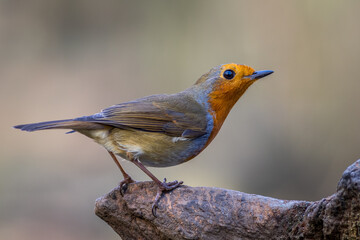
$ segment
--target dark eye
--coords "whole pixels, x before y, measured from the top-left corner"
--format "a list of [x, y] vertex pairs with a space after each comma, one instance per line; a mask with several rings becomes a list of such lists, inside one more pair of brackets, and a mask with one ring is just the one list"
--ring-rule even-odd
[[229, 79], [230, 79], [234, 78], [235, 74], [236, 73], [232, 70], [228, 69], [229, 70], [225, 70], [223, 74], [224, 78]]

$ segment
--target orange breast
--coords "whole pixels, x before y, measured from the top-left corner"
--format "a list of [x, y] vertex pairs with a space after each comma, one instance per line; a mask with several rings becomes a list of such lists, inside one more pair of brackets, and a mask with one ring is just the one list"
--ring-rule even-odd
[[223, 123], [234, 105], [247, 89], [254, 81], [240, 81], [236, 83], [238, 86], [234, 86], [235, 83], [226, 82], [222, 82], [216, 86], [213, 91], [209, 95], [209, 101], [210, 107], [209, 111], [213, 118], [213, 129], [206, 145], [207, 146], [215, 137], [219, 131]]

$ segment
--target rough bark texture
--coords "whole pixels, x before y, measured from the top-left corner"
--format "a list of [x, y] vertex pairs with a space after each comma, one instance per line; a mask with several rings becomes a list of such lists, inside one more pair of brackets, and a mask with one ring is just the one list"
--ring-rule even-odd
[[182, 186], [165, 195], [161, 198], [157, 212], [158, 218], [153, 216], [151, 210], [152, 204], [158, 187], [152, 182], [139, 182], [130, 184], [125, 194], [121, 196], [119, 188], [115, 188], [111, 192], [97, 200], [95, 211], [97, 215], [105, 221], [124, 239], [274, 239], [360, 239], [360, 159], [344, 171], [337, 188], [337, 192], [331, 196], [315, 202], [282, 200], [218, 188]]

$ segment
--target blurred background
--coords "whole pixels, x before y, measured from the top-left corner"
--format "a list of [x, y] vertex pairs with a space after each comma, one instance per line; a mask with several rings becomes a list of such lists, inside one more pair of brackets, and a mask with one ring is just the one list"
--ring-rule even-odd
[[[2, 116], [0, 147], [0, 237], [4, 239], [117, 239], [117, 235], [93, 213], [95, 199], [117, 186], [122, 176], [105, 149], [80, 134], [65, 134], [63, 130], [29, 133], [11, 129], [16, 124], [68, 118], [93, 114], [108, 106], [152, 94], [179, 92], [190, 86], [204, 73], [216, 65], [233, 62], [246, 64], [258, 70], [270, 69], [276, 72], [253, 85], [234, 107], [217, 137], [205, 151], [193, 160], [175, 167], [150, 170], [159, 178], [183, 180], [186, 185], [220, 187], [285, 199], [318, 200], [335, 192], [337, 183], [346, 167], [360, 158], [360, 44], [360, 1], [315, 1], [229, 1], [114, 1], [43, 0], [25, 1], [1, 0], [0, 5], [0, 105]], [[147, 176], [130, 163], [123, 162], [125, 168], [135, 180], [149, 180]]]

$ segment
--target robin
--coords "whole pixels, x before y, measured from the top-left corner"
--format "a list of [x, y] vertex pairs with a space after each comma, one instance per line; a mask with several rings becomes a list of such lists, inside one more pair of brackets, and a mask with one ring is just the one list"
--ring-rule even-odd
[[270, 70], [256, 71], [248, 66], [231, 63], [215, 67], [200, 77], [193, 86], [181, 92], [169, 95], [165, 94], [150, 96], [112, 106], [90, 116], [86, 116], [70, 119], [27, 124], [14, 126], [15, 128], [30, 132], [39, 130], [52, 129], [70, 129], [91, 138], [96, 142], [105, 147], [122, 173], [124, 180], [119, 183], [121, 191], [134, 181], [124, 170], [116, 158], [116, 155], [133, 163], [148, 175], [159, 187], [151, 210], [155, 216], [159, 200], [163, 192], [171, 191], [181, 185], [183, 181], [166, 182], [166, 179], [162, 182], [151, 173], [145, 166], [156, 167], [166, 167], [181, 164], [195, 157], [208, 146], [217, 134], [231, 109], [236, 102], [255, 81], [272, 73]]

